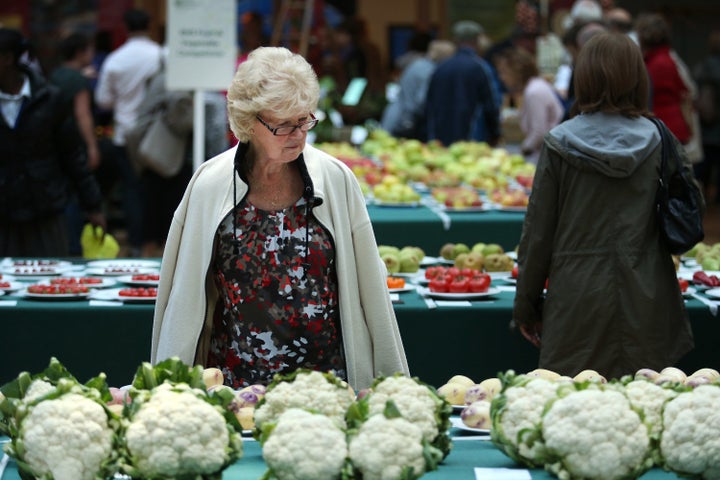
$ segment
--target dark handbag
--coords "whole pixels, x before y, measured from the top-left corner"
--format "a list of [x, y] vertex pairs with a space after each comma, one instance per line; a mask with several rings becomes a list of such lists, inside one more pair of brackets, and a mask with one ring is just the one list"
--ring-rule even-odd
[[[656, 118], [650, 118], [659, 130], [662, 142], [661, 149], [661, 162], [659, 172], [659, 183], [656, 195], [657, 215], [658, 224], [661, 234], [673, 255], [679, 255], [688, 251], [704, 239], [703, 216], [703, 202], [700, 191], [694, 180], [683, 167], [683, 160], [678, 153], [671, 133], [662, 121]], [[670, 161], [675, 163], [672, 175], [668, 176]]]

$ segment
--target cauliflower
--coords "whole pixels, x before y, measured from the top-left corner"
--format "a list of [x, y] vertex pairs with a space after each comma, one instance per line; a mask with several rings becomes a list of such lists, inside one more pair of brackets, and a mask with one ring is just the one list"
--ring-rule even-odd
[[21, 475], [25, 478], [40, 478], [46, 480], [91, 480], [110, 477], [117, 471], [117, 459], [116, 448], [119, 420], [104, 406], [109, 394], [104, 374], [94, 378], [85, 385], [79, 384], [57, 359], [52, 358], [48, 367], [44, 372], [34, 375], [24, 371], [13, 381], [3, 386], [2, 415], [2, 431], [10, 435], [11, 441], [5, 448], [8, 454], [16, 459]]
[[348, 450], [345, 432], [332, 420], [327, 416], [296, 408], [290, 408], [280, 415], [276, 424], [265, 423], [264, 433], [267, 437], [263, 443], [262, 455], [269, 468], [268, 472], [264, 478], [276, 478], [280, 480], [330, 480], [339, 478], [347, 460]]
[[57, 398], [39, 402], [30, 412], [23, 422], [20, 432], [20, 437], [25, 453], [23, 460], [30, 468], [36, 477], [54, 478], [56, 480], [93, 480], [112, 455], [114, 433], [108, 422], [108, 414], [100, 403], [77, 393], [68, 393]]
[[644, 421], [652, 438], [656, 438], [660, 435], [662, 428], [662, 408], [666, 401], [676, 396], [678, 392], [672, 389], [661, 386], [647, 380], [639, 379], [631, 381], [624, 386], [625, 394], [634, 408], [642, 412]]
[[150, 391], [143, 391], [134, 395], [124, 437], [127, 462], [123, 467], [127, 474], [144, 478], [172, 478], [183, 475], [216, 475], [242, 455], [242, 441], [240, 435], [228, 424], [222, 408], [209, 402], [205, 391], [182, 384], [165, 383]]
[[548, 402], [557, 398], [557, 390], [561, 384], [557, 381], [534, 376], [522, 375], [516, 376], [511, 370], [501, 377], [503, 387], [502, 392], [491, 401], [491, 416], [492, 420], [491, 441], [511, 458], [518, 462], [530, 467], [543, 467], [545, 460], [544, 444], [538, 433], [538, 429], [545, 406]]
[[423, 454], [427, 447], [427, 442], [424, 438], [421, 428], [402, 417], [389, 418], [384, 415], [373, 415], [362, 424], [356, 434], [351, 437], [349, 444], [349, 456], [354, 468], [359, 471], [363, 480], [409, 480], [421, 477], [426, 472], [426, 460]]
[[258, 437], [265, 423], [276, 423], [280, 415], [290, 408], [302, 408], [324, 414], [330, 418], [341, 428], [345, 427], [345, 413], [356, 398], [345, 383], [331, 373], [323, 373], [304, 369], [300, 369], [288, 375], [277, 375], [266, 389], [265, 397], [258, 402], [255, 409], [254, 417], [256, 428], [254, 436]]
[[573, 389], [559, 389], [560, 398], [552, 402], [542, 418], [541, 430], [549, 458], [544, 468], [562, 479], [577, 478], [610, 480], [614, 479], [635, 478], [652, 466], [649, 438], [647, 428], [624, 394], [614, 389], [604, 389], [597, 385], [590, 387], [586, 384], [575, 384]]
[[689, 391], [679, 394], [665, 404], [662, 415], [663, 429], [660, 441], [660, 453], [664, 467], [682, 475], [693, 475], [708, 479], [720, 479], [720, 408], [720, 385], [700, 385]]
[[441, 451], [445, 457], [451, 449], [451, 442], [447, 434], [450, 424], [449, 418], [453, 408], [446, 400], [439, 396], [435, 390], [417, 379], [398, 374], [390, 377], [378, 377], [374, 382], [367, 397], [368, 413], [371, 416], [384, 413], [388, 399], [392, 400], [403, 417], [420, 428], [423, 434], [423, 438]]

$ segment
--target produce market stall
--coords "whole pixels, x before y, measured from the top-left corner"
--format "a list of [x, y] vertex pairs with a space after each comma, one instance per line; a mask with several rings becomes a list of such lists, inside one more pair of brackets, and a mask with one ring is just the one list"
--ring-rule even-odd
[[[489, 436], [476, 436], [454, 428], [451, 432], [454, 444], [450, 454], [437, 470], [425, 474], [422, 478], [429, 480], [472, 480], [476, 478], [474, 468], [523, 469], [507, 456], [506, 456], [489, 441]], [[222, 480], [257, 480], [266, 472], [266, 466], [262, 458], [260, 445], [255, 440], [244, 441], [244, 454], [243, 458], [223, 472]], [[641, 480], [664, 480], [681, 478], [672, 473], [656, 468], [641, 476]], [[11, 460], [0, 480], [20, 480], [15, 462]], [[534, 469], [528, 471], [532, 480], [549, 480], [555, 478], [544, 470]], [[484, 478], [498, 478], [492, 476]]]
[[[0, 383], [4, 383], [15, 377], [21, 370], [38, 371], [45, 367], [50, 356], [57, 356], [82, 382], [102, 371], [108, 375], [108, 383], [120, 386], [129, 382], [139, 363], [149, 359], [153, 303], [122, 303], [115, 301], [97, 301], [85, 299], [52, 301], [23, 298], [12, 292], [0, 297], [0, 328], [4, 333], [0, 338]], [[514, 293], [507, 289], [496, 296], [467, 302], [435, 302], [435, 308], [430, 308], [423, 297], [415, 291], [399, 293], [395, 309], [412, 374], [435, 386], [440, 386], [451, 373], [461, 373], [476, 379], [491, 377], [504, 370], [528, 371], [536, 367], [537, 351], [517, 333], [508, 330]], [[704, 367], [720, 368], [720, 320], [710, 312], [709, 307], [692, 297], [686, 303], [695, 336], [696, 348], [677, 365], [688, 372]]]

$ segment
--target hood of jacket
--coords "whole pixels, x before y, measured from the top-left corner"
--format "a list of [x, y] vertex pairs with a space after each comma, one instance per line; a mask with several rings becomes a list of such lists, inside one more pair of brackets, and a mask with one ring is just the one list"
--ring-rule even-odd
[[550, 131], [547, 137], [549, 147], [557, 150], [570, 164], [581, 170], [594, 170], [608, 177], [623, 178], [630, 176], [650, 155], [660, 144], [660, 135], [654, 124], [645, 117], [630, 118], [617, 114], [593, 113], [579, 115], [562, 123]]

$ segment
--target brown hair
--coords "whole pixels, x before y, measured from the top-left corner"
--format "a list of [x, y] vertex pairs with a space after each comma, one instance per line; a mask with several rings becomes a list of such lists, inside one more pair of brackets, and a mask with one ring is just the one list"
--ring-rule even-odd
[[534, 77], [540, 75], [535, 56], [530, 52], [520, 47], [511, 47], [500, 54], [496, 61], [505, 62], [505, 65], [512, 70], [520, 81], [523, 87]]
[[619, 33], [601, 33], [591, 38], [580, 51], [574, 69], [574, 84], [576, 99], [570, 114], [603, 112], [610, 113], [618, 113], [629, 117], [648, 116], [649, 81], [641, 50], [627, 35]]

